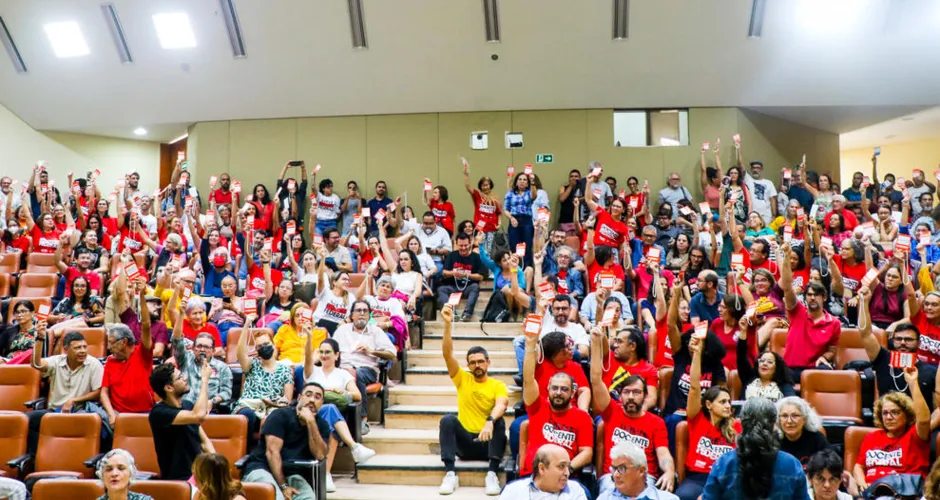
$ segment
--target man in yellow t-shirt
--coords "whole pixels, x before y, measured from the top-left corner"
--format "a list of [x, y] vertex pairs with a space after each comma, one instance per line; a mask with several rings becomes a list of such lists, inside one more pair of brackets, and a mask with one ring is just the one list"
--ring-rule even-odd
[[506, 385], [501, 381], [488, 377], [490, 362], [487, 351], [478, 345], [467, 351], [467, 370], [462, 369], [453, 352], [452, 330], [453, 306], [445, 305], [441, 312], [444, 323], [442, 349], [449, 375], [457, 389], [458, 413], [445, 415], [440, 422], [440, 439], [442, 459], [445, 465], [446, 473], [440, 489], [441, 494], [451, 494], [458, 486], [455, 464], [457, 455], [466, 460], [489, 460], [489, 469], [485, 481], [486, 495], [497, 495], [501, 492], [498, 477], [499, 466], [505, 451], [507, 437], [503, 416], [508, 406], [508, 394]]

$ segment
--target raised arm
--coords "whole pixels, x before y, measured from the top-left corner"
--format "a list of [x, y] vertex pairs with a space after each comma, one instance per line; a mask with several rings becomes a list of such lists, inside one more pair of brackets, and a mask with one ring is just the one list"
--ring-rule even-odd
[[[141, 333], [141, 347], [149, 351], [153, 351], [153, 345], [151, 331], [151, 320], [150, 315], [147, 311], [146, 298], [146, 286], [141, 286], [139, 294], [139, 302], [143, 310], [141, 315], [140, 313]], [[202, 392], [207, 392], [206, 388], [204, 387]], [[204, 379], [208, 380], [208, 375]], [[182, 322], [177, 322], [177, 325]]]
[[[789, 255], [790, 251], [790, 243], [783, 243], [778, 250], [777, 263], [781, 273], [780, 286], [784, 292], [784, 302], [788, 312], [797, 306], [797, 298], [793, 288], [793, 277]], [[808, 245], [810, 242], [804, 242], [804, 245]]]
[[[252, 334], [252, 327], [258, 316], [254, 314], [246, 317], [243, 331], [239, 338], [236, 353], [239, 364], [246, 375], [251, 367], [251, 360], [247, 352], [247, 345], [248, 339]], [[307, 372], [305, 364], [305, 378], [310, 376]], [[312, 374], [312, 366], [310, 371]]]
[[681, 333], [679, 330], [679, 304], [682, 291], [682, 285], [677, 279], [673, 287], [669, 305], [667, 321], [667, 334], [674, 353], [678, 351], [681, 346]]
[[535, 376], [535, 371], [537, 363], [537, 351], [539, 344], [538, 334], [533, 335], [525, 334], [525, 348], [523, 368], [523, 400], [525, 405], [531, 405], [535, 403], [539, 397], [539, 388]]
[[442, 346], [442, 353], [448, 372], [449, 377], [452, 379], [457, 376], [461, 369], [457, 360], [454, 356], [453, 342], [452, 337], [452, 327], [454, 311], [452, 305], [445, 304], [441, 310], [441, 314], [444, 324]]
[[61, 234], [59, 238], [59, 244], [56, 249], [54, 256], [54, 263], [56, 267], [59, 272], [64, 274], [68, 270], [68, 266], [64, 263], [63, 258], [63, 253], [65, 250], [65, 248], [69, 246], [69, 239], [67, 234]]
[[694, 417], [698, 415], [701, 409], [701, 375], [702, 353], [704, 341], [692, 337], [689, 345], [689, 349], [692, 356], [692, 362], [690, 368], [690, 387], [687, 399], [687, 420], [691, 421]]
[[707, 189], [708, 185], [707, 173], [706, 152], [704, 148], [700, 152], [700, 186], [704, 194]]
[[862, 343], [870, 360], [874, 361], [881, 349], [880, 342], [873, 336], [870, 309], [871, 293], [867, 287], [863, 286], [858, 290], [859, 299], [858, 326], [860, 331]]
[[603, 380], [603, 366], [605, 340], [604, 331], [598, 327], [591, 328], [591, 359], [595, 361], [590, 364], [590, 378], [593, 401], [593, 412], [597, 415], [602, 414], [607, 408], [611, 401], [609, 390]]
[[916, 367], [912, 367], [904, 370], [904, 377], [908, 385], [914, 405], [914, 410], [916, 422], [916, 431], [919, 438], [923, 441], [927, 441], [930, 436], [930, 410], [922, 393], [918, 376], [918, 371]]

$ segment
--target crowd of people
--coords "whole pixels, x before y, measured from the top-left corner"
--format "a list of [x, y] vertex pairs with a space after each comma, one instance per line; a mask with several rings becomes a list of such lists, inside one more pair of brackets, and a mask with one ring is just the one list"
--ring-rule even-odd
[[[878, 175], [875, 155], [870, 176], [859, 171], [842, 193], [827, 174], [809, 171], [805, 160], [782, 171], [778, 182], [765, 178], [761, 161], [747, 163], [736, 135], [729, 169], [722, 169], [719, 142], [703, 146], [698, 200], [675, 172], [654, 198], [647, 181], [630, 176], [623, 191], [598, 161], [571, 171], [553, 201], [530, 165], [517, 174], [511, 166], [503, 196], [488, 176], [472, 184], [469, 163], [463, 161], [464, 186], [473, 205], [473, 220], [457, 221], [449, 190], [425, 178], [421, 209], [389, 197], [386, 182], [378, 181], [367, 200], [351, 180], [342, 198], [318, 165], [310, 171], [302, 160], [283, 165], [273, 194], [261, 183], [244, 196], [239, 182], [226, 173], [211, 177], [205, 201], [181, 162], [173, 171], [170, 184], [149, 194], [139, 190], [140, 174], [128, 173], [107, 196], [94, 171], [59, 190], [43, 165], [36, 165], [28, 182], [0, 178], [1, 253], [17, 253], [23, 271], [31, 254], [49, 254], [60, 278], [50, 307], [8, 297], [13, 317], [2, 318], [0, 364], [30, 364], [51, 382], [49, 409], [30, 412], [30, 448], [35, 450], [41, 419], [49, 410], [100, 414], [106, 442], [120, 413], [149, 413], [163, 477], [188, 479], [200, 454], [214, 452], [199, 425], [209, 413], [234, 413], [246, 417], [251, 457], [244, 480], [270, 482], [286, 497], [302, 497], [311, 485], [284, 471], [270, 453], [278, 449], [283, 458], [333, 458], [339, 445], [349, 447], [357, 463], [375, 454], [354, 440], [351, 427], [368, 434], [369, 419], [349, 423], [343, 409], [364, 400], [383, 369], [409, 347], [415, 323], [439, 311], [445, 323], [444, 359], [458, 393], [459, 413], [441, 421], [441, 453], [446, 471], [441, 494], [457, 489], [456, 457], [488, 460], [487, 494], [521, 499], [528, 491], [567, 492], [570, 498], [636, 496], [651, 487], [663, 498], [719, 498], [736, 485], [748, 495], [765, 497], [787, 488], [829, 499], [844, 490], [857, 495], [896, 473], [929, 476], [931, 434], [940, 424], [934, 398], [940, 349], [940, 292], [933, 291], [940, 268], [940, 208], [933, 208], [936, 186], [917, 170], [910, 180]], [[836, 348], [843, 328], [858, 328], [877, 380], [876, 431], [865, 438], [857, 464], [844, 464], [830, 449], [813, 408], [798, 396], [801, 372], [837, 369]], [[468, 350], [463, 370], [449, 341], [452, 323], [478, 319], [494, 322], [522, 320], [523, 333], [513, 340], [523, 401], [510, 426], [502, 419], [510, 407], [506, 385], [488, 376], [489, 354], [479, 347]], [[104, 363], [88, 355], [88, 342], [77, 329], [106, 326], [109, 357]], [[508, 437], [511, 458], [522, 481], [502, 488], [498, 477]], [[736, 421], [728, 381], [733, 371], [740, 380], [744, 411]], [[684, 479], [677, 480], [678, 427], [687, 434]], [[594, 489], [576, 481], [601, 452]], [[779, 329], [789, 330], [782, 354], [770, 349], [771, 336]], [[659, 394], [664, 368], [672, 368], [667, 398]], [[482, 286], [495, 292], [483, 308], [476, 303]], [[224, 362], [230, 344], [235, 344], [236, 364]], [[595, 444], [595, 428], [603, 422], [604, 442]], [[245, 378], [236, 392], [233, 369]], [[841, 469], [852, 472], [843, 485]]]

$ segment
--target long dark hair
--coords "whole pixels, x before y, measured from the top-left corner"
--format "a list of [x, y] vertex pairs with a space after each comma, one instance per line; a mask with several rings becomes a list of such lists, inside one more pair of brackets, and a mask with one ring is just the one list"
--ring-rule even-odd
[[[401, 249], [398, 253], [407, 253], [411, 260], [411, 271], [421, 273], [421, 266], [417, 259], [417, 256], [412, 250], [408, 249], [407, 245]], [[406, 272], [402, 269], [400, 258], [397, 267], [397, 273], [402, 273]]]
[[[256, 191], [257, 191], [258, 187], [262, 188], [264, 193], [263, 197], [260, 199], [255, 198], [253, 199], [261, 204], [262, 210], [266, 206], [271, 202], [270, 195], [265, 185], [260, 183], [255, 185], [251, 193], [254, 197]], [[258, 216], [263, 215], [259, 213]]]
[[335, 362], [335, 366], [337, 369], [340, 367], [341, 361], [340, 354], [341, 356], [339, 345], [335, 339], [331, 338], [327, 338], [322, 341], [320, 345], [327, 344], [332, 348], [336, 357]]
[[[98, 238], [99, 245], [103, 246], [103, 236], [104, 226], [102, 217], [96, 211], [90, 214], [86, 220], [85, 227], [90, 229], [90, 224], [93, 219], [98, 221], [98, 228], [94, 230]], [[127, 215], [130, 217], [130, 214]]]
[[736, 452], [742, 491], [745, 498], [766, 498], [772, 488], [774, 479], [773, 472], [779, 449], [779, 437], [774, 430], [777, 417], [776, 409], [773, 403], [764, 398], [751, 398], [746, 402], [742, 411], [742, 433], [738, 436]]
[[81, 306], [84, 311], [88, 311], [91, 306], [92, 289], [89, 280], [83, 276], [76, 276], [70, 285], [70, 295], [69, 300], [71, 300], [74, 307], [76, 297], [74, 289], [75, 287], [75, 283], [80, 280], [84, 281], [86, 288], [85, 294], [81, 301]]
[[[889, 304], [888, 297], [891, 292], [887, 288], [885, 284], [882, 284], [882, 306], [885, 313], [889, 312]], [[905, 299], [905, 295], [904, 286], [899, 286], [896, 292], [897, 298], [897, 302], [902, 310], [903, 312], [903, 306]], [[885, 278], [889, 269], [893, 269], [897, 270], [903, 281], [903, 272], [897, 263], [889, 265], [885, 272]]]

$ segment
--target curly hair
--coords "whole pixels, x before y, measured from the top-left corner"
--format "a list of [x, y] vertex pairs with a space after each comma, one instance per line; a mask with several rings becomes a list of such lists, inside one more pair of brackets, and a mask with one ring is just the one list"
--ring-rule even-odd
[[940, 500], [940, 460], [934, 461], [934, 463], [927, 477], [923, 492], [924, 496], [927, 500]]
[[736, 450], [742, 490], [746, 498], [763, 498], [767, 497], [774, 481], [773, 472], [780, 444], [779, 439], [774, 430], [777, 413], [773, 403], [764, 398], [750, 398], [745, 404], [742, 411], [742, 425], [743, 431], [738, 438]]
[[906, 414], [906, 424], [908, 428], [916, 423], [913, 400], [907, 394], [898, 392], [891, 392], [876, 400], [874, 407], [874, 422], [876, 427], [880, 429], [885, 429], [884, 424], [881, 417], [881, 413], [885, 402], [890, 402], [898, 406]]

